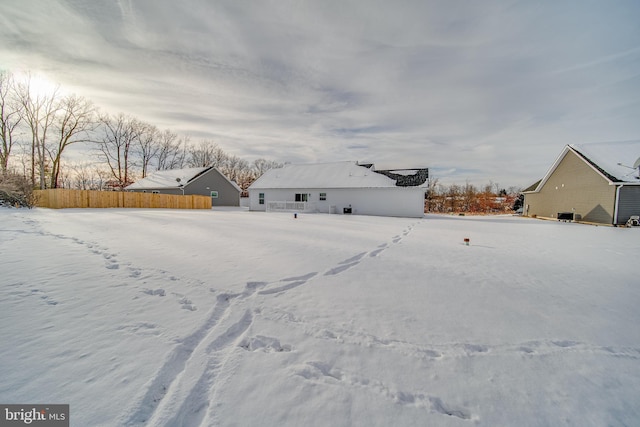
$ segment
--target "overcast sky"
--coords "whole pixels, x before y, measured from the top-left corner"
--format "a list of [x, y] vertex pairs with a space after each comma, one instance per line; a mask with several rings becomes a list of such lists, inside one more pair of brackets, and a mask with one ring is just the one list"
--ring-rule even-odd
[[485, 184], [490, 180], [504, 186], [527, 186], [545, 174], [565, 144], [640, 139], [640, 0], [565, 1], [349, 0], [129, 0], [3, 0], [0, 9], [0, 67], [13, 72], [30, 71], [60, 84], [62, 89], [88, 97], [104, 111], [130, 114], [161, 127], [192, 136], [190, 140], [212, 139], [228, 152], [250, 160], [260, 157], [297, 163], [353, 160], [372, 162], [379, 168], [428, 167], [441, 182]]

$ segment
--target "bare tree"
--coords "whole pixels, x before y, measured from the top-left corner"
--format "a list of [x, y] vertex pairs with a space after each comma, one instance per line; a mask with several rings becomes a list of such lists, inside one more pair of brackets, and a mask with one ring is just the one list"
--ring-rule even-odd
[[264, 174], [267, 170], [283, 167], [283, 163], [278, 162], [261, 158], [255, 160], [251, 163], [239, 159], [236, 157], [232, 156], [227, 159], [228, 164], [223, 167], [223, 172], [240, 186], [243, 192], [246, 192], [249, 186], [258, 178]]
[[133, 150], [134, 144], [138, 142], [143, 128], [142, 124], [138, 120], [133, 117], [120, 114], [114, 116], [107, 114], [103, 115], [99, 118], [100, 124], [100, 129], [98, 137], [95, 141], [100, 155], [107, 165], [112, 177], [115, 181], [113, 188], [122, 188], [132, 182], [133, 165], [134, 155]]
[[282, 168], [284, 164], [275, 161], [269, 160], [262, 158], [260, 158], [253, 161], [252, 168], [256, 179], [263, 175], [267, 171], [271, 169]]
[[517, 197], [522, 192], [522, 188], [520, 187], [515, 186], [511, 186], [506, 189], [508, 195], [516, 196]]
[[17, 97], [16, 89], [13, 76], [9, 73], [0, 70], [0, 131], [1, 135], [0, 158], [0, 173], [6, 175], [12, 149], [16, 141], [16, 134], [18, 127], [23, 119], [23, 113], [24, 109]]
[[447, 203], [447, 207], [450, 212], [456, 212], [460, 210], [460, 202], [461, 190], [460, 186], [456, 184], [452, 184], [447, 191], [446, 196]]
[[214, 166], [219, 168], [222, 167], [229, 157], [226, 154], [215, 142], [208, 140], [202, 140], [198, 145], [190, 146], [188, 150], [188, 156], [187, 165], [190, 167], [197, 167]]
[[236, 182], [244, 191], [256, 179], [269, 169], [283, 167], [281, 163], [264, 159], [258, 159], [251, 163], [237, 156], [226, 153], [219, 145], [212, 141], [208, 140], [203, 140], [198, 145], [189, 146], [188, 151], [187, 167], [196, 167], [213, 166], [217, 168], [229, 179]]
[[146, 177], [151, 163], [158, 155], [161, 149], [160, 136], [160, 132], [156, 126], [150, 124], [144, 123], [142, 127], [136, 150], [140, 161], [142, 178]]
[[189, 136], [179, 138], [177, 134], [167, 129], [158, 135], [159, 141], [159, 149], [157, 155], [157, 162], [156, 166], [157, 170], [178, 169], [184, 167], [188, 144], [189, 140]]
[[244, 172], [250, 171], [250, 166], [247, 161], [242, 159], [237, 156], [233, 155], [228, 157], [226, 163], [222, 168], [222, 171], [227, 178], [238, 183]]
[[216, 143], [212, 159], [211, 165], [219, 169], [224, 168], [227, 164], [229, 160], [229, 155], [220, 147]]
[[96, 110], [92, 102], [82, 97], [74, 95], [70, 95], [61, 99], [56, 108], [55, 135], [57, 135], [56, 142], [51, 149], [47, 149], [51, 162], [51, 175], [50, 188], [56, 188], [58, 185], [58, 180], [60, 175], [62, 154], [67, 147], [74, 143], [90, 141], [90, 133], [97, 127], [97, 123], [95, 119]]
[[83, 162], [85, 163], [76, 163], [69, 165], [69, 169], [73, 170], [73, 176], [72, 180], [71, 187], [72, 188], [80, 190], [87, 190], [91, 189], [90, 182], [90, 167], [89, 163]]
[[94, 180], [93, 189], [99, 190], [103, 190], [107, 189], [107, 184], [110, 178], [111, 173], [108, 169], [102, 168], [94, 168]]
[[73, 176], [70, 180], [71, 182], [70, 187], [75, 189], [84, 190], [102, 190], [106, 188], [105, 183], [109, 180], [111, 173], [103, 168], [98, 164], [86, 162], [81, 163], [77, 163], [70, 166], [70, 168], [73, 172]]
[[438, 205], [438, 197], [437, 188], [439, 180], [436, 178], [432, 178], [430, 177], [427, 182], [427, 187], [425, 195], [425, 212], [437, 212], [440, 210], [435, 210]]
[[21, 103], [24, 109], [24, 115], [25, 121], [31, 132], [31, 177], [32, 185], [36, 185], [36, 167], [38, 171], [40, 188], [43, 189], [46, 187], [46, 174], [48, 165], [47, 146], [50, 131], [54, 123], [56, 114], [58, 93], [58, 87], [47, 93], [38, 92], [34, 94], [31, 85], [31, 76], [29, 76], [26, 81], [18, 84], [18, 95]]
[[464, 186], [461, 190], [462, 201], [461, 210], [467, 212], [475, 210], [475, 206], [477, 197], [477, 190], [475, 186], [466, 181]]

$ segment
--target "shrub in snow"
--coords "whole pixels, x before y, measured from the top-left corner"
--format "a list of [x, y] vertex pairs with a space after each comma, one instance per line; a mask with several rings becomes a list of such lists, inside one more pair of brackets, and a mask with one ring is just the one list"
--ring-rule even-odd
[[33, 194], [33, 189], [29, 181], [25, 177], [8, 172], [4, 174], [0, 174], [0, 206], [9, 207], [26, 207], [30, 208], [34, 206], [35, 202]]

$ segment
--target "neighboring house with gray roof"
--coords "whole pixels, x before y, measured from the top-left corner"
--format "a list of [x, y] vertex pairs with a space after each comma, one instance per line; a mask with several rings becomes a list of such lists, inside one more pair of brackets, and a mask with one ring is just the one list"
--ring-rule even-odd
[[125, 191], [143, 192], [182, 195], [203, 195], [212, 197], [212, 206], [239, 206], [241, 190], [237, 184], [231, 181], [214, 166], [206, 167], [166, 170], [158, 171], [126, 187]]
[[331, 163], [287, 165], [281, 168], [269, 170], [254, 182], [248, 189], [250, 210], [257, 211], [286, 210], [340, 214], [347, 213], [369, 215], [408, 217], [424, 217], [424, 200], [428, 169], [376, 170], [373, 164], [360, 164], [356, 162], [346, 161]]
[[573, 216], [575, 220], [603, 224], [624, 225], [631, 216], [640, 215], [640, 141], [616, 142], [567, 145], [547, 172], [541, 181], [524, 191], [524, 215], [551, 218]]

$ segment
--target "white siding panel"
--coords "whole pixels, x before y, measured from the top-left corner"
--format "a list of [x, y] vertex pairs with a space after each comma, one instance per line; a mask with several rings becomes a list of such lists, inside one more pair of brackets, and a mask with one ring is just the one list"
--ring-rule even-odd
[[[351, 207], [353, 214], [385, 216], [410, 217], [424, 217], [424, 189], [416, 187], [393, 187], [388, 188], [338, 189], [258, 189], [249, 191], [250, 199], [250, 210], [259, 211], [265, 211], [268, 201], [295, 201], [295, 193], [305, 193], [310, 194], [309, 202], [315, 205], [316, 211], [322, 213], [331, 213], [331, 207], [335, 205], [336, 213], [342, 214], [345, 208]], [[265, 205], [259, 205], [259, 192], [265, 193]], [[326, 193], [326, 200], [321, 201], [319, 197], [320, 193]]]

